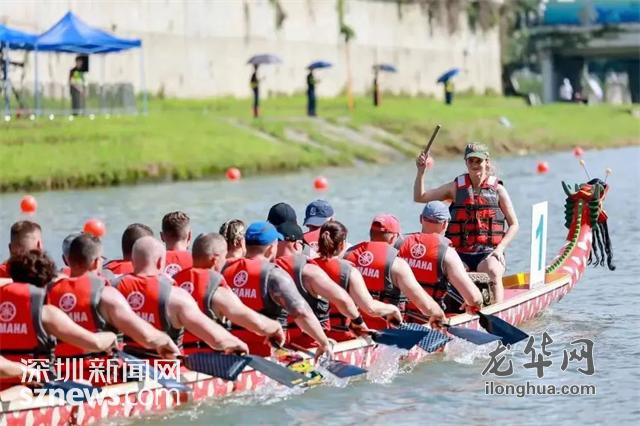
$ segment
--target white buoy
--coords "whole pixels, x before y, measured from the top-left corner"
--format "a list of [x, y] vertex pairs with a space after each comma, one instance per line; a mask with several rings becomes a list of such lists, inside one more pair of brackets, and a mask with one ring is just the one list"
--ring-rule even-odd
[[30, 114], [29, 119], [32, 121], [34, 121], [36, 118], [35, 114]]
[[95, 118], [95, 114], [90, 114], [89, 117], [90, 120], [94, 120]]
[[11, 118], [11, 116], [9, 115], [5, 115], [4, 117], [4, 121], [6, 122], [10, 122]]
[[73, 115], [69, 115], [68, 120], [69, 122], [70, 120], [70, 122], [74, 120], [74, 116]]
[[54, 114], [50, 114], [49, 116], [49, 120], [53, 121], [55, 119], [55, 115]]

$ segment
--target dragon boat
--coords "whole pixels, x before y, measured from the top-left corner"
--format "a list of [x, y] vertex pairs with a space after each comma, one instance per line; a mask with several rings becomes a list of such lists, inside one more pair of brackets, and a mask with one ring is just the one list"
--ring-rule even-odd
[[[528, 273], [520, 273], [504, 277], [505, 299], [502, 303], [491, 305], [482, 309], [482, 313], [494, 315], [514, 325], [523, 323], [539, 315], [551, 304], [562, 299], [579, 281], [588, 265], [606, 266], [611, 270], [615, 269], [612, 260], [612, 251], [603, 203], [608, 190], [607, 184], [599, 179], [594, 179], [586, 183], [572, 187], [562, 182], [567, 197], [565, 205], [565, 225], [568, 229], [566, 240], [559, 253], [545, 269], [545, 281], [543, 285], [530, 289]], [[0, 403], [0, 426], [19, 425], [46, 425], [91, 424], [102, 419], [118, 417], [128, 417], [161, 412], [196, 401], [226, 396], [231, 394], [257, 391], [273, 381], [257, 371], [247, 368], [232, 382], [191, 371], [181, 374], [181, 381], [191, 387], [191, 393], [168, 392], [156, 381], [132, 382], [105, 386], [100, 393], [102, 397], [75, 404], [67, 404], [65, 400], [46, 399], [29, 401], [21, 400]], [[368, 339], [359, 338], [338, 343], [334, 348], [335, 358], [365, 368], [370, 366], [380, 347]], [[481, 329], [478, 315], [465, 314], [450, 316], [450, 324], [473, 329]], [[416, 347], [407, 356], [415, 362], [428, 357], [428, 353]]]

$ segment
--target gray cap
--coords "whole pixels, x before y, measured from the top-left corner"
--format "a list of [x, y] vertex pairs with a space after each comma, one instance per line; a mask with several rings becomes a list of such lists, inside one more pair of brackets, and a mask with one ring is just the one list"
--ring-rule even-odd
[[70, 234], [63, 240], [62, 245], [62, 251], [63, 257], [68, 258], [71, 244], [75, 238], [83, 234], [79, 232], [75, 233]]
[[451, 218], [449, 210], [446, 204], [440, 201], [431, 201], [426, 204], [422, 212], [422, 217], [428, 220], [440, 222], [449, 221]]

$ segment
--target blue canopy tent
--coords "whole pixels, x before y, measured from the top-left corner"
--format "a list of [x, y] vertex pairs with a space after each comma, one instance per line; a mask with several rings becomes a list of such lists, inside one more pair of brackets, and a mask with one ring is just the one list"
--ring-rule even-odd
[[4, 25], [0, 24], [0, 50], [2, 53], [3, 62], [0, 66], [2, 68], [0, 74], [2, 79], [5, 110], [5, 115], [10, 115], [10, 99], [9, 92], [11, 89], [10, 81], [8, 77], [10, 62], [7, 50], [12, 49], [32, 50], [35, 42], [36, 35], [13, 29]]
[[[37, 64], [38, 52], [63, 52], [81, 54], [104, 54], [118, 52], [143, 46], [140, 39], [129, 39], [117, 37], [105, 31], [90, 26], [80, 19], [73, 12], [69, 12], [49, 29], [36, 38], [34, 46], [35, 56], [36, 111], [39, 111], [39, 99], [37, 87], [38, 83], [38, 68]], [[143, 110], [147, 112], [147, 102], [145, 86], [143, 56], [141, 52], [141, 88], [143, 92]]]

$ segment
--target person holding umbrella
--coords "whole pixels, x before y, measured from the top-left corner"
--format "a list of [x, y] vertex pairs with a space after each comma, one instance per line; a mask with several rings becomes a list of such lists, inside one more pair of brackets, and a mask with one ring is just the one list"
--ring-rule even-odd
[[307, 115], [311, 117], [316, 117], [316, 96], [315, 87], [319, 80], [316, 79], [313, 72], [316, 69], [328, 68], [332, 66], [332, 64], [328, 62], [324, 61], [315, 61], [307, 66], [308, 72], [306, 80], [307, 88]]
[[380, 102], [380, 93], [378, 79], [380, 71], [385, 72], [394, 73], [398, 71], [393, 65], [387, 64], [377, 64], [373, 66], [374, 75], [373, 84], [373, 103], [375, 107], [379, 106]]
[[438, 78], [437, 83], [442, 83], [444, 88], [444, 94], [445, 104], [451, 105], [453, 101], [454, 93], [455, 88], [453, 83], [452, 78], [459, 73], [459, 68], [452, 68], [443, 74]]
[[258, 55], [255, 55], [249, 59], [248, 64], [253, 65], [254, 69], [250, 81], [250, 86], [253, 93], [253, 117], [258, 119], [259, 115], [259, 104], [260, 100], [259, 93], [259, 86], [260, 80], [258, 77], [258, 71], [259, 65], [266, 64], [278, 64], [282, 62], [282, 61], [278, 56], [270, 54], [262, 54]]

